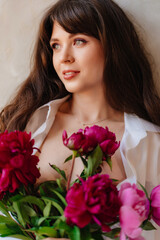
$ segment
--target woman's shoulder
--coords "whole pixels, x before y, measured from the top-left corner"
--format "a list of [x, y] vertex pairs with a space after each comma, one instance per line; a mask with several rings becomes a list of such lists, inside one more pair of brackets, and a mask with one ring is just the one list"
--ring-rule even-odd
[[54, 100], [47, 103], [39, 108], [34, 112], [29, 120], [25, 129], [26, 132], [31, 132], [32, 136], [32, 140], [33, 138], [35, 141], [35, 146], [39, 149], [41, 145], [45, 139], [51, 128], [55, 120], [55, 117], [58, 110], [62, 103], [66, 101], [68, 97], [68, 96], [63, 98]]
[[54, 118], [61, 104], [67, 100], [68, 96], [65, 97], [60, 99], [53, 100], [45, 104], [40, 107], [33, 113], [26, 126], [25, 130], [28, 132], [32, 132], [34, 134], [42, 125], [46, 125], [49, 122], [54, 121]]
[[160, 133], [160, 126], [157, 125], [153, 123], [141, 118], [134, 114], [130, 114], [126, 113], [124, 115], [125, 122], [125, 126], [128, 131], [131, 132], [137, 131], [142, 132], [147, 132]]
[[126, 113], [124, 115], [125, 129], [123, 137], [121, 143], [121, 149], [122, 149], [126, 151], [136, 148], [139, 144], [142, 141], [148, 145], [149, 141], [151, 144], [156, 141], [160, 143], [160, 127], [152, 123], [141, 118], [134, 114], [130, 114]]

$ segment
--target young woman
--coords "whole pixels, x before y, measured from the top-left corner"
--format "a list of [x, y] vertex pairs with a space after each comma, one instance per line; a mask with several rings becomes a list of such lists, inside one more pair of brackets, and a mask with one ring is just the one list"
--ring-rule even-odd
[[[70, 162], [63, 164], [64, 160], [70, 153], [68, 149], [63, 146], [62, 139], [62, 133], [65, 128], [69, 135], [81, 128], [94, 125], [106, 126], [117, 135], [117, 140], [121, 141], [120, 148], [112, 158], [113, 166], [112, 173], [104, 163], [102, 173], [109, 173], [111, 177], [116, 178], [121, 182], [126, 181], [134, 182], [138, 181], [146, 187], [148, 191], [160, 183], [160, 165], [159, 161], [160, 151], [160, 113], [160, 101], [154, 86], [151, 68], [142, 45], [139, 40], [133, 25], [118, 5], [110, 0], [59, 0], [45, 15], [42, 21], [35, 50], [35, 60], [33, 68], [28, 78], [21, 87], [17, 95], [10, 104], [3, 109], [0, 116], [0, 130], [22, 130], [31, 131], [37, 147], [41, 149], [40, 159], [41, 181], [49, 180], [58, 177], [50, 167], [48, 163], [55, 164], [69, 174], [70, 170]], [[160, 232], [156, 230], [143, 235], [147, 239], [158, 240]], [[79, 161], [75, 161], [72, 179], [81, 172], [82, 167]]]

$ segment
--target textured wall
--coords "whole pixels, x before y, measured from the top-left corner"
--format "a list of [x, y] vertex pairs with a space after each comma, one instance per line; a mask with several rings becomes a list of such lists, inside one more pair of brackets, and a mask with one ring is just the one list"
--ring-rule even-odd
[[34, 44], [39, 23], [45, 9], [57, 0], [0, 0], [0, 107], [4, 105], [12, 95], [19, 84], [28, 76], [30, 68], [30, 58]]
[[[56, 2], [56, 0], [0, 0], [0, 107], [4, 106], [8, 100], [12, 95], [19, 84], [28, 76], [30, 67], [30, 56], [32, 51], [39, 22], [44, 10], [52, 3]], [[159, 29], [160, 21], [160, 0], [116, 0], [125, 10], [127, 12], [136, 20], [136, 24], [141, 25], [141, 27], [138, 26], [138, 30], [145, 40], [145, 45], [147, 49], [153, 56], [152, 62], [154, 62], [154, 71], [155, 79], [158, 87], [158, 75], [158, 71], [160, 68], [160, 27]]]

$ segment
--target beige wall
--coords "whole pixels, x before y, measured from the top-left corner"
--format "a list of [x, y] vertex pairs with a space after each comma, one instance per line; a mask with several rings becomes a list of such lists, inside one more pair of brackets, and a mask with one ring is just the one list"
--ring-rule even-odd
[[[52, 3], [56, 2], [56, 0], [0, 0], [0, 107], [4, 106], [15, 91], [19, 83], [21, 83], [28, 75], [30, 67], [30, 56], [32, 51], [39, 22], [44, 10]], [[160, 73], [160, 12], [160, 0], [116, 0], [126, 11], [136, 19], [137, 24], [142, 25], [138, 29], [139, 33], [144, 37], [147, 50], [152, 53], [154, 62], [155, 63], [154, 70], [155, 79], [157, 86], [160, 85], [158, 81]]]

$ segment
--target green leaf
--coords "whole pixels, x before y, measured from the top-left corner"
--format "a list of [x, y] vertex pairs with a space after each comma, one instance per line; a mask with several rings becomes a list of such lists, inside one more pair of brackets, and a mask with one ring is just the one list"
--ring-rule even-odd
[[65, 206], [67, 206], [67, 203], [65, 199], [62, 195], [63, 194], [61, 194], [57, 191], [53, 190], [53, 191], [58, 197]]
[[48, 217], [50, 213], [52, 204], [51, 205], [51, 201], [49, 202], [48, 202], [43, 211], [43, 213], [44, 217]]
[[11, 217], [7, 217], [0, 215], [0, 223], [15, 223], [13, 219]]
[[33, 217], [37, 216], [37, 214], [35, 210], [29, 206], [25, 204], [23, 204], [23, 210], [27, 216]]
[[0, 212], [4, 214], [6, 216], [10, 216], [7, 210], [7, 208], [0, 200]]
[[24, 202], [37, 205], [40, 209], [42, 212], [45, 206], [42, 200], [34, 196], [26, 196], [19, 200], [20, 203], [22, 203]]
[[7, 235], [5, 234], [9, 235], [13, 233], [15, 233], [9, 229], [6, 225], [5, 223], [0, 223], [0, 236], [3, 236], [4, 234]]
[[[16, 212], [16, 217], [18, 217], [18, 221], [24, 228], [26, 227], [26, 223], [30, 223], [30, 217], [36, 216], [37, 215], [35, 211], [23, 201], [21, 201], [25, 199], [23, 197], [21, 200], [14, 202], [13, 203], [13, 211]], [[26, 200], [26, 197], [25, 198]]]
[[27, 231], [34, 232], [38, 233], [38, 235], [44, 235], [50, 237], [56, 238], [57, 236], [57, 232], [54, 228], [50, 227], [47, 227], [43, 226], [45, 227], [33, 228]]
[[89, 165], [88, 164], [86, 160], [83, 156], [80, 156], [80, 157], [85, 168]]
[[79, 152], [74, 150], [73, 149], [73, 154], [69, 156], [69, 157], [65, 159], [64, 163], [68, 162], [68, 161], [72, 160], [73, 156], [76, 158], [81, 156]]
[[79, 239], [84, 240], [90, 240], [91, 239], [91, 235], [90, 231], [89, 226], [85, 226], [87, 227], [82, 228], [80, 232], [80, 236], [81, 238]]
[[24, 197], [25, 196], [23, 196], [19, 194], [16, 195], [10, 198], [10, 201], [14, 202], [18, 201]]
[[16, 211], [18, 218], [18, 219], [20, 223], [20, 225], [21, 223], [24, 228], [26, 225], [26, 223], [24, 219], [23, 212], [21, 210], [21, 206], [19, 202], [13, 202], [13, 206], [15, 211]]
[[111, 157], [108, 156], [106, 160], [106, 161], [109, 166], [111, 171], [112, 171], [112, 162]]
[[103, 240], [105, 239], [101, 236], [103, 236], [102, 232], [98, 231], [93, 233], [92, 234], [92, 239], [90, 240]]
[[66, 180], [67, 180], [65, 172], [57, 167], [58, 166], [51, 164], [53, 165], [49, 164], [53, 169], [57, 172]]
[[65, 159], [64, 163], [65, 163], [71, 160], [72, 159], [72, 155], [69, 156], [69, 157]]
[[53, 189], [58, 191], [59, 192], [63, 192], [65, 195], [65, 186], [63, 186], [64, 179], [60, 178], [58, 183], [56, 178], [56, 181], [46, 181], [44, 182], [39, 185], [39, 189], [41, 196], [50, 196], [51, 194], [52, 192], [53, 194]]
[[105, 233], [103, 233], [103, 235], [108, 237], [112, 239], [116, 239], [114, 240], [118, 239], [117, 240], [119, 239], [120, 230], [122, 229], [118, 228], [114, 228], [113, 230], [112, 228], [112, 231]]
[[69, 235], [67, 236], [71, 239], [69, 240], [81, 240], [80, 235], [80, 229], [76, 226], [72, 227], [67, 224], [66, 222], [62, 221], [61, 221], [57, 227], [57, 228], [61, 230], [65, 230], [65, 232]]
[[57, 203], [57, 201], [51, 198], [46, 197], [42, 197], [42, 199], [49, 201], [50, 201], [53, 206], [58, 210], [61, 215], [63, 215], [63, 211], [64, 212], [62, 207]]
[[63, 215], [64, 211], [63, 209], [57, 202], [53, 201], [52, 200], [52, 205], [58, 210], [61, 215]]
[[9, 235], [9, 237], [17, 238], [23, 240], [32, 240], [30, 239], [34, 240], [32, 238], [28, 236], [26, 237], [25, 235], [17, 234], [12, 234], [14, 235]]
[[147, 191], [143, 185], [139, 182], [138, 182], [142, 189], [146, 195], [146, 196], [149, 200], [149, 197]]
[[37, 224], [39, 226], [48, 218], [46, 217], [42, 217], [38, 219]]
[[80, 236], [80, 229], [76, 226], [74, 226], [68, 233], [68, 235], [70, 239], [71, 240], [80, 240], [81, 239]]
[[112, 178], [110, 179], [114, 182], [118, 182], [120, 180]]
[[60, 191], [64, 192], [64, 187], [62, 183], [62, 179], [58, 178], [57, 177], [56, 182], [57, 184], [60, 190]]
[[93, 152], [89, 155], [88, 160], [88, 166], [85, 170], [85, 172], [87, 176], [88, 178], [88, 176], [92, 176], [96, 171], [96, 170], [100, 165], [102, 162], [102, 158], [103, 154], [101, 149], [99, 145], [98, 145]]
[[147, 231], [152, 230], [156, 230], [156, 229], [151, 222], [147, 220], [148, 221], [144, 221], [141, 227], [145, 230]]
[[17, 232], [20, 233], [21, 231], [19, 227], [16, 223], [8, 224], [4, 223], [0, 223], [0, 236], [4, 237], [6, 236], [10, 236], [12, 234], [16, 234]]

